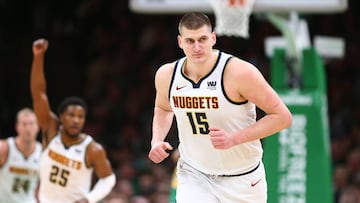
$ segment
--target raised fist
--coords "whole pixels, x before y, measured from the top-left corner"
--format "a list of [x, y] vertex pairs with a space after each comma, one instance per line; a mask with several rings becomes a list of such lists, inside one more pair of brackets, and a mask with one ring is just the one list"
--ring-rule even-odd
[[38, 39], [33, 42], [33, 54], [36, 55], [44, 54], [47, 50], [48, 46], [48, 41], [45, 39]]

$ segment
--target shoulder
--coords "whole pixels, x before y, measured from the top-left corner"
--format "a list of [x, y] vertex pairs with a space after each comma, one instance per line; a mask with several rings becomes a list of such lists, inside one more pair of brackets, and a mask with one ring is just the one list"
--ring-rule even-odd
[[155, 86], [157, 90], [163, 89], [165, 90], [167, 86], [168, 88], [171, 81], [175, 66], [176, 62], [171, 62], [173, 63], [168, 63], [163, 65], [156, 71], [155, 80]]
[[9, 145], [8, 142], [8, 140], [6, 139], [1, 139], [0, 142], [0, 153], [4, 150], [6, 149], [7, 150]]
[[86, 162], [88, 167], [92, 167], [93, 166], [97, 164], [95, 163], [100, 163], [107, 159], [107, 154], [105, 148], [99, 143], [95, 141], [93, 141], [88, 145], [86, 153]]
[[230, 77], [231, 76], [238, 78], [247, 79], [251, 80], [261, 76], [261, 74], [257, 67], [249, 62], [234, 56], [229, 60], [229, 61], [226, 68], [226, 71]]
[[106, 153], [105, 149], [102, 144], [99, 143], [93, 140], [89, 143], [87, 151], [89, 156], [95, 156], [99, 154]]
[[267, 84], [267, 83], [263, 76], [257, 68], [256, 66], [244, 60], [240, 59], [236, 57], [231, 58], [226, 67], [223, 78], [226, 91], [228, 95], [234, 95], [230, 97], [234, 100], [249, 100], [253, 102], [254, 95], [263, 94], [263, 89]]
[[9, 147], [7, 140], [3, 139], [5, 140], [0, 140], [0, 167], [4, 164], [6, 160], [8, 155]]
[[176, 62], [171, 62], [173, 63], [167, 63], [159, 67], [157, 71], [156, 72], [156, 79], [162, 78], [163, 80], [163, 78], [167, 78], [172, 75], [175, 67]]

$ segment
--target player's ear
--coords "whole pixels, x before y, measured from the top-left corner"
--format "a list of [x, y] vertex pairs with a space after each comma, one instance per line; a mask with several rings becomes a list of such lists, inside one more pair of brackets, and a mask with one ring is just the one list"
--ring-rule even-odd
[[59, 120], [60, 124], [62, 124], [64, 120], [64, 113], [60, 113], [62, 114], [59, 114]]
[[216, 38], [216, 33], [214, 30], [211, 35], [213, 42], [213, 47], [216, 43], [217, 37]]
[[182, 39], [180, 33], [177, 37], [178, 45], [181, 49], [182, 47]]

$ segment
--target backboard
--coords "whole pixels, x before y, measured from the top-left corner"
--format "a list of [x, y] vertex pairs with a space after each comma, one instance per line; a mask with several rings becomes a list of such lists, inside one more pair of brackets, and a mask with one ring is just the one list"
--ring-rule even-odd
[[[253, 12], [261, 12], [259, 13], [268, 12], [284, 12], [295, 11], [301, 13], [331, 13], [342, 12], [347, 9], [347, 0], [255, 0]], [[180, 13], [196, 11], [209, 12], [214, 12], [208, 0], [129, 0], [129, 5], [130, 9], [134, 12], [141, 13], [151, 13], [155, 14], [159, 13]]]

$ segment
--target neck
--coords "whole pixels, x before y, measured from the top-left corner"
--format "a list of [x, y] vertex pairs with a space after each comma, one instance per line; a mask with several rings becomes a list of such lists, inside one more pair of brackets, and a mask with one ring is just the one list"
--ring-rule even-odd
[[192, 63], [189, 61], [185, 61], [183, 70], [185, 74], [186, 75], [195, 82], [197, 82], [211, 71], [215, 64], [217, 60], [218, 54], [217, 52], [213, 52], [211, 56], [207, 60], [202, 63]]
[[19, 137], [18, 136], [15, 140], [15, 142], [19, 149], [26, 157], [30, 155], [34, 150], [35, 148], [35, 141], [26, 141], [24, 140]]
[[67, 146], [78, 143], [84, 138], [84, 135], [83, 134], [79, 134], [75, 136], [72, 136], [65, 133], [67, 132], [63, 132], [61, 135], [61, 139], [63, 143]]

